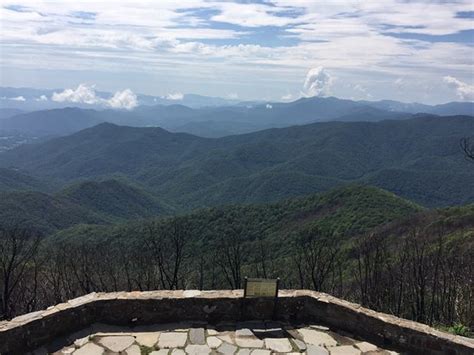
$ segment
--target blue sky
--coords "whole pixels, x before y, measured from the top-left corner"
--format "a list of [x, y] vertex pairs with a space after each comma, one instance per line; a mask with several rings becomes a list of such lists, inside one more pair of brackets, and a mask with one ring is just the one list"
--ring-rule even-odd
[[193, 93], [250, 100], [293, 100], [303, 96], [331, 96], [368, 100], [393, 99], [410, 102], [438, 103], [456, 100], [474, 100], [474, 3], [470, 0], [449, 1], [343, 0], [324, 1], [290, 0], [249, 1], [241, 2], [192, 0], [176, 1], [44, 1], [30, 0], [16, 1], [2, 0], [0, 12], [1, 27], [0, 86], [75, 89], [81, 84], [104, 91], [141, 93], [162, 96], [180, 93]]

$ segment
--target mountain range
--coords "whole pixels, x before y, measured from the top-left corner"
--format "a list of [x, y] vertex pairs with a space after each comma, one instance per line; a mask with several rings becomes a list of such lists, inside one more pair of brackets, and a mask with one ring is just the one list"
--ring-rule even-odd
[[73, 107], [14, 114], [15, 110], [3, 108], [0, 112], [0, 130], [38, 136], [58, 136], [70, 134], [105, 122], [139, 127], [158, 126], [173, 132], [183, 132], [205, 137], [221, 137], [229, 135], [247, 133], [265, 129], [328, 121], [378, 121], [390, 119], [407, 119], [420, 112], [441, 115], [474, 115], [474, 104], [470, 102], [457, 102], [441, 105], [432, 106], [420, 104], [407, 104], [394, 101], [380, 101], [376, 102], [347, 100], [330, 97], [323, 97], [304, 98], [288, 103], [272, 103], [193, 108], [182, 105], [166, 105], [140, 106], [132, 111], [120, 110], [97, 110]]
[[161, 201], [172, 201], [172, 207], [179, 210], [226, 204], [266, 202], [323, 191], [346, 184], [359, 183], [378, 186], [426, 206], [444, 206], [474, 202], [474, 168], [464, 159], [459, 147], [459, 140], [474, 129], [474, 118], [470, 116], [441, 117], [432, 115], [416, 115], [411, 119], [374, 122], [326, 122], [259, 131], [254, 133], [217, 138], [205, 138], [183, 133], [172, 133], [160, 128], [127, 127], [104, 123], [71, 135], [32, 145], [24, 145], [0, 155], [0, 167], [16, 169], [39, 180], [53, 181], [57, 187], [80, 181], [123, 177], [143, 186]]

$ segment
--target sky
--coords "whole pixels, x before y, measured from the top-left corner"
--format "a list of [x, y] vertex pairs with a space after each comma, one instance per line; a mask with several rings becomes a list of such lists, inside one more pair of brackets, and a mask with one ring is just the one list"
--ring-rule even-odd
[[289, 101], [308, 96], [333, 96], [358, 100], [392, 99], [409, 102], [437, 103], [474, 100], [474, 0], [449, 1], [351, 0], [276, 0], [235, 2], [194, 0], [172, 1], [163, 0], [147, 1], [83, 1], [0, 0], [0, 86], [64, 89], [56, 98], [78, 97], [77, 90], [87, 91], [100, 90], [115, 93], [111, 100], [132, 100], [135, 93], [178, 98], [187, 93], [247, 100]]

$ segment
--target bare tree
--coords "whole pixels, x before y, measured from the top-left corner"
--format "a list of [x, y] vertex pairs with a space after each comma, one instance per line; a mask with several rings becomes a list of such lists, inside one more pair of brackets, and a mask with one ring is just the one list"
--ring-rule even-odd
[[465, 137], [460, 140], [460, 146], [465, 155], [466, 159], [474, 161], [474, 143], [472, 143], [468, 137]]
[[170, 226], [164, 226], [158, 222], [154, 221], [146, 224], [145, 228], [147, 236], [146, 241], [147, 245], [151, 248], [154, 258], [157, 265], [160, 278], [161, 287], [164, 289], [177, 289], [179, 285], [184, 283], [182, 272], [182, 267], [184, 262], [187, 257], [186, 249], [187, 243], [187, 226], [183, 218], [178, 218], [173, 220]]
[[9, 318], [14, 312], [13, 308], [14, 304], [12, 297], [19, 284], [21, 284], [26, 273], [37, 253], [40, 243], [41, 238], [40, 234], [32, 230], [14, 226], [16, 227], [0, 227], [0, 273], [1, 301], [0, 318]]
[[355, 277], [359, 286], [361, 303], [363, 305], [372, 308], [380, 309], [383, 303], [383, 294], [386, 287], [383, 283], [385, 268], [385, 262], [387, 258], [386, 246], [383, 237], [375, 234], [368, 234], [359, 241], [356, 246], [357, 268], [355, 273]]
[[335, 246], [332, 236], [327, 235], [316, 229], [304, 232], [298, 237], [296, 247], [297, 251], [293, 259], [298, 270], [301, 287], [305, 288], [309, 278], [312, 288], [317, 291], [321, 291], [330, 275], [334, 271], [335, 261], [337, 260], [338, 250]]
[[240, 288], [242, 279], [241, 275], [242, 271], [243, 257], [241, 233], [233, 229], [227, 232], [225, 236], [220, 239], [220, 244], [217, 249], [216, 258], [216, 262], [223, 273], [226, 280], [231, 288], [232, 289], [236, 289]]

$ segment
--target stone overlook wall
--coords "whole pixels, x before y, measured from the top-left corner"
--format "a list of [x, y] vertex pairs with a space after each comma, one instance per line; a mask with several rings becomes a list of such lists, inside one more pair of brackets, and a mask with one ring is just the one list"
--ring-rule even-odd
[[19, 354], [36, 348], [57, 338], [82, 329], [96, 322], [118, 325], [140, 325], [192, 320], [204, 320], [210, 323], [216, 323], [224, 321], [240, 321], [260, 319], [273, 319], [294, 322], [315, 322], [336, 329], [347, 331], [381, 346], [392, 348], [397, 351], [418, 354], [474, 354], [474, 342], [470, 339], [441, 332], [425, 325], [370, 310], [349, 302], [321, 293], [304, 290], [293, 291], [289, 290], [281, 291], [275, 308], [272, 299], [257, 298], [251, 299], [243, 299], [241, 290], [234, 291], [160, 291], [140, 292], [94, 293], [51, 307], [46, 310], [31, 313], [17, 317], [10, 321], [0, 322], [0, 354]]

